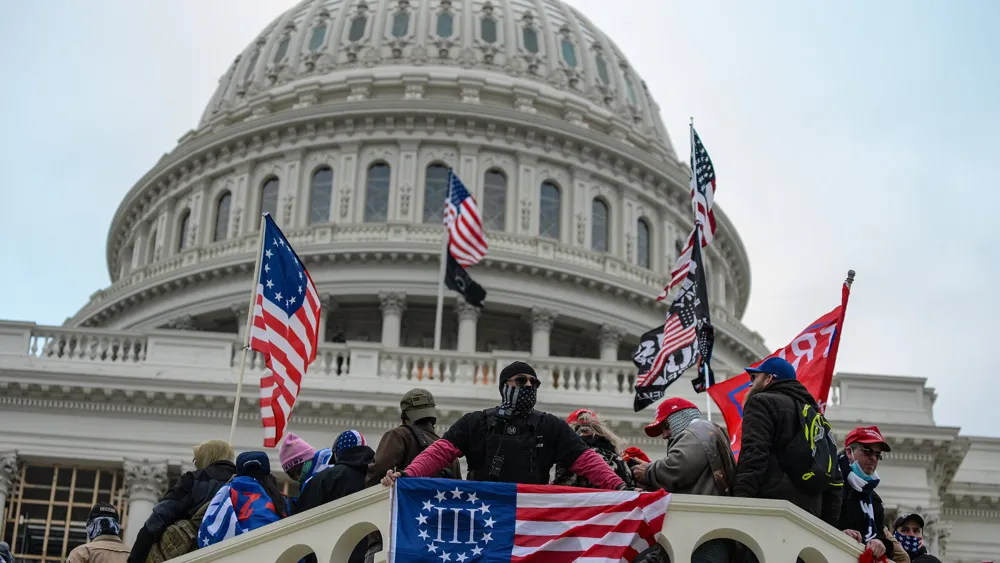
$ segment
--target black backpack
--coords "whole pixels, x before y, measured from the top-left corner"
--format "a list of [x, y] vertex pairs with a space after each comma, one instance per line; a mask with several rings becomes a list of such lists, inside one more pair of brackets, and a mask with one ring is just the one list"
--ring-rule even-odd
[[843, 477], [837, 460], [838, 454], [837, 445], [832, 427], [825, 417], [813, 405], [802, 403], [798, 405], [799, 430], [780, 456], [781, 468], [790, 478], [796, 487], [803, 492], [812, 495], [820, 494], [830, 487], [843, 487]]

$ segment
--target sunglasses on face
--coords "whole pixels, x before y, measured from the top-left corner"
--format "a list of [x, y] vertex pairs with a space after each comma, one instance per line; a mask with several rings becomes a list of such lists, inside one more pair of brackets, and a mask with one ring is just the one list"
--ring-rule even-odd
[[757, 376], [768, 376], [771, 374], [768, 374], [760, 372], [749, 372], [749, 376], [751, 384], [752, 382], [753, 384]]
[[530, 380], [532, 387], [539, 387], [540, 382], [537, 378], [526, 375], [520, 375], [513, 378], [512, 379], [517, 387], [524, 387]]
[[881, 451], [876, 451], [870, 448], [860, 448], [864, 455], [870, 458], [874, 458], [878, 460], [883, 460], [883, 455]]

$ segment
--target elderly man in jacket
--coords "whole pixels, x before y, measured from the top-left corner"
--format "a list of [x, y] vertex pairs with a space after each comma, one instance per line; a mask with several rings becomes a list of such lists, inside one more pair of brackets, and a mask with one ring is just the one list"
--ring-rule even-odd
[[784, 450], [802, 431], [799, 412], [806, 404], [820, 410], [815, 399], [796, 378], [795, 368], [783, 358], [774, 357], [766, 360], [757, 368], [746, 368], [751, 380], [751, 388], [744, 401], [744, 410], [742, 444], [733, 486], [733, 493], [736, 497], [786, 500], [820, 518], [831, 525], [836, 526], [840, 514], [842, 486], [831, 486], [819, 494], [809, 494], [798, 488], [782, 467]]
[[[668, 398], [657, 407], [656, 420], [644, 429], [649, 437], [660, 437], [667, 442], [667, 453], [664, 458], [650, 463], [637, 464], [632, 468], [633, 474], [639, 484], [653, 489], [663, 489], [672, 493], [720, 496], [730, 496], [732, 479], [735, 473], [735, 460], [730, 448], [728, 436], [720, 427], [702, 418], [700, 411], [693, 403], [681, 398]], [[692, 563], [727, 563], [731, 558], [732, 544], [729, 540], [721, 539], [707, 542], [698, 547], [692, 555]]]

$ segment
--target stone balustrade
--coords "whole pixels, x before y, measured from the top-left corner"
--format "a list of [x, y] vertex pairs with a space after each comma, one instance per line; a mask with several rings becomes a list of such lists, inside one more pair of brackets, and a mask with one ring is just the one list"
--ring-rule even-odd
[[[728, 538], [738, 540], [754, 552], [761, 563], [787, 563], [800, 558], [806, 563], [856, 563], [860, 554], [859, 545], [845, 535], [785, 501], [758, 500], [682, 495], [672, 495], [660, 540], [674, 562], [688, 562], [694, 549], [709, 539]], [[177, 563], [219, 563], [253, 561], [263, 563], [294, 563], [309, 553], [315, 553], [320, 562], [345, 562], [353, 547], [369, 533], [378, 528], [385, 539], [389, 537], [390, 498], [388, 489], [378, 486], [210, 547], [199, 550], [173, 561]], [[376, 556], [375, 562], [386, 562], [385, 551]]]

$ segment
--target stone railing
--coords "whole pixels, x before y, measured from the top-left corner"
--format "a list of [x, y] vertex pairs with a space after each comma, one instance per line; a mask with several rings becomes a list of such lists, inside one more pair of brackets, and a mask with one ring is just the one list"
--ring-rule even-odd
[[[373, 383], [390, 393], [402, 393], [416, 385], [432, 389], [443, 397], [495, 399], [498, 372], [511, 361], [524, 360], [533, 365], [542, 381], [543, 401], [548, 404], [585, 405], [595, 408], [624, 408], [631, 404], [637, 370], [632, 363], [581, 358], [534, 357], [522, 352], [463, 353], [416, 348], [385, 348], [377, 342], [321, 343], [303, 382], [303, 389], [334, 390], [352, 390], [372, 388]], [[237, 379], [241, 363], [242, 343], [232, 334], [174, 330], [160, 330], [142, 333], [40, 326], [29, 323], [0, 322], [0, 367], [87, 375], [97, 369], [102, 375], [129, 378], [201, 382], [229, 385]], [[254, 378], [267, 369], [261, 354], [250, 350], [245, 374]], [[675, 385], [674, 394], [704, 403], [704, 396], [696, 396], [689, 385]]]
[[[733, 498], [681, 495], [672, 495], [659, 542], [665, 547], [674, 563], [690, 561], [694, 548], [711, 539], [726, 538], [737, 540], [753, 551], [761, 563], [788, 563], [800, 558], [806, 563], [856, 563], [860, 554], [859, 545], [845, 535], [785, 501], [739, 499]], [[376, 529], [389, 539], [389, 489], [377, 486], [246, 534], [173, 560], [177, 563], [219, 563], [252, 561], [263, 563], [294, 563], [310, 553], [315, 553], [319, 561], [346, 561], [355, 545]], [[386, 562], [384, 551], [376, 555], [375, 562]]]

